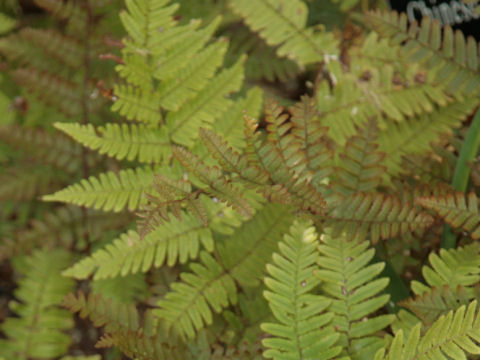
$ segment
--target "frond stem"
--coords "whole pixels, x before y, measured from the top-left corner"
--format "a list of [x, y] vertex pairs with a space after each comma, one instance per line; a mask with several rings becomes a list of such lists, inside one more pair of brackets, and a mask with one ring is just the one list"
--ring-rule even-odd
[[[469, 162], [473, 161], [477, 154], [480, 146], [480, 107], [476, 113], [470, 126], [460, 152], [456, 166], [452, 182], [452, 185], [455, 190], [465, 192], [467, 188], [470, 172]], [[444, 224], [441, 247], [447, 249], [455, 248], [456, 244], [456, 237], [451, 228], [448, 224]]]

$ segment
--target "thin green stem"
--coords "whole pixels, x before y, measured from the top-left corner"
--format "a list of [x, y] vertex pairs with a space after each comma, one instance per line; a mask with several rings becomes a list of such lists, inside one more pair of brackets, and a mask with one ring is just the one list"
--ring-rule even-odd
[[[480, 109], [478, 109], [471, 124], [461, 149], [455, 170], [452, 182], [452, 185], [455, 190], [464, 192], [466, 191], [470, 174], [470, 169], [468, 165], [469, 162], [473, 161], [477, 154], [480, 146]], [[456, 237], [451, 228], [448, 224], [444, 224], [441, 246], [446, 249], [455, 248], [456, 244]]]

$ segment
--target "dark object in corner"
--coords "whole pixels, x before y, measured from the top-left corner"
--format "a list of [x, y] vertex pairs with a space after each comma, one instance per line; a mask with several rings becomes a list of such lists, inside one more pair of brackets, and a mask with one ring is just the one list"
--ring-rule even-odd
[[480, 42], [480, 14], [475, 13], [475, 8], [480, 5], [480, 1], [467, 4], [461, 0], [389, 0], [392, 10], [407, 13], [410, 22], [414, 20], [421, 20], [422, 17], [429, 16], [438, 20], [443, 25], [450, 25], [454, 29], [460, 29], [466, 37], [470, 35]]

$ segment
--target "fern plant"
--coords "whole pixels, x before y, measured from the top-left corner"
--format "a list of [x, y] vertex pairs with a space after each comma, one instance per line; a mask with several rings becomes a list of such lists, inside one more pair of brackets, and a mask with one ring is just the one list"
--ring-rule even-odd
[[[478, 104], [478, 43], [429, 19], [408, 26], [406, 16], [378, 9], [374, 1], [333, 1], [330, 6], [343, 21], [334, 32], [314, 11], [325, 6], [302, 0], [212, 1], [126, 0], [124, 6], [111, 1], [88, 2], [36, 0], [48, 22], [29, 25], [0, 17], [0, 52], [9, 69], [1, 99], [21, 94], [7, 106], [14, 114], [0, 130], [3, 154], [0, 196], [10, 203], [0, 214], [4, 223], [0, 259], [13, 268], [19, 289], [8, 297], [10, 312], [0, 327], [2, 334], [0, 357], [12, 358], [145, 359], [463, 359], [479, 353], [477, 304], [480, 268], [478, 260], [478, 181], [467, 182], [472, 161], [478, 152], [480, 115], [473, 117]], [[453, 236], [454, 249], [441, 249], [443, 236]], [[43, 202], [27, 201], [40, 196]], [[354, 16], [352, 9], [365, 11]]]

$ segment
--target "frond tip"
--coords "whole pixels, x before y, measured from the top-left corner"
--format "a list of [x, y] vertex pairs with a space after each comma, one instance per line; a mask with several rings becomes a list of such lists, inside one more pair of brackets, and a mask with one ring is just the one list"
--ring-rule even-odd
[[267, 265], [267, 270], [270, 276], [265, 279], [265, 283], [268, 289], [264, 294], [278, 323], [265, 323], [261, 325], [262, 329], [274, 337], [263, 340], [263, 344], [270, 349], [263, 354], [266, 358], [282, 359], [331, 359], [340, 353], [341, 348], [335, 345], [339, 337], [330, 324], [334, 314], [325, 311], [332, 302], [325, 297], [308, 293], [319, 284], [319, 280], [313, 274], [318, 256], [317, 248], [317, 235], [314, 228], [308, 223], [300, 223], [296, 221], [290, 229], [290, 234], [285, 234], [284, 241], [279, 244], [280, 254], [273, 254], [273, 264]]
[[454, 312], [452, 311], [438, 319], [422, 338], [420, 333], [421, 325], [419, 324], [412, 330], [406, 342], [404, 341], [403, 330], [399, 331], [388, 348], [379, 350], [373, 360], [396, 360], [400, 359], [404, 360], [423, 359], [467, 359], [466, 354], [480, 354], [480, 347], [478, 343], [480, 340], [480, 318], [477, 306], [477, 302], [473, 301], [467, 307], [463, 306]]

